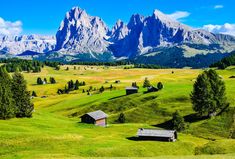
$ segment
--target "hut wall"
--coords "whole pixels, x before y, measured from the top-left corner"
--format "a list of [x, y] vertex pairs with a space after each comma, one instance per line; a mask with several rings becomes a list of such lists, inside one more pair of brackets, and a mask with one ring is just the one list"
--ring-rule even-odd
[[99, 126], [106, 126], [106, 118], [98, 120], [97, 120], [95, 124]]

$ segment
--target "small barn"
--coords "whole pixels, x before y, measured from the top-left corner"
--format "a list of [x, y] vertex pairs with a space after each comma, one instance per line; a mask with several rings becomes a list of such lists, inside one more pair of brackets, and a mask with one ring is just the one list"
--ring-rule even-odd
[[126, 87], [126, 95], [128, 95], [138, 93], [138, 88], [134, 87]]
[[81, 118], [81, 122], [84, 123], [93, 124], [99, 126], [104, 126], [104, 128], [107, 124], [107, 119], [108, 115], [103, 112], [104, 111], [99, 110], [98, 111], [87, 113], [80, 117]]
[[153, 86], [149, 86], [151, 87], [147, 87], [147, 92], [150, 92], [148, 93], [153, 92], [157, 92], [158, 90], [159, 89]]
[[175, 142], [177, 139], [177, 132], [174, 130], [162, 130], [152, 129], [148, 129], [140, 128], [137, 133], [137, 137], [140, 139], [147, 140], [153, 140], [164, 141]]

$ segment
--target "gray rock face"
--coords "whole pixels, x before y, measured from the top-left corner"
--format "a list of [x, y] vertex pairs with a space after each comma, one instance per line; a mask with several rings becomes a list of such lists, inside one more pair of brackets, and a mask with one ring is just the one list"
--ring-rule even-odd
[[108, 51], [107, 47], [108, 47], [109, 43], [106, 39], [107, 37], [108, 29], [104, 22], [98, 17], [94, 17], [90, 16], [83, 10], [77, 7], [74, 7], [71, 11], [67, 12], [65, 18], [61, 23], [59, 30], [56, 35], [57, 42], [56, 46], [56, 50], [63, 53], [75, 54], [78, 53], [103, 53]]
[[[185, 43], [202, 44], [206, 45], [213, 44], [223, 44], [221, 45], [230, 44], [235, 44], [235, 38], [231, 36], [227, 35], [216, 35], [211, 33], [204, 30], [195, 30], [192, 28], [169, 18], [168, 16], [157, 10], [155, 10], [152, 16], [145, 17], [138, 15], [133, 15], [130, 20], [129, 24], [127, 26], [127, 32], [128, 34], [120, 39], [116, 40], [110, 47], [115, 56], [119, 57], [121, 56], [134, 57], [149, 52], [155, 48], [160, 47], [166, 47], [178, 45], [181, 45]], [[117, 34], [114, 30], [113, 33]]]
[[54, 36], [48, 36], [30, 35], [24, 35], [22, 36], [1, 36], [0, 39], [0, 52], [8, 54], [17, 55], [22, 53], [26, 51], [32, 51], [40, 53], [44, 53], [54, 49], [56, 42], [56, 41]]
[[204, 30], [196, 30], [170, 18], [168, 16], [157, 10], [150, 16], [146, 17], [136, 14], [131, 17], [129, 23], [126, 24], [120, 20], [118, 20], [114, 27], [110, 31], [101, 18], [90, 16], [83, 10], [77, 7], [66, 13], [66, 17], [62, 22], [56, 36], [57, 41], [56, 50], [61, 53], [66, 54], [75, 55], [79, 53], [98, 53], [111, 52], [116, 57], [120, 57], [133, 58], [150, 52], [159, 47], [170, 47], [187, 43], [208, 45], [212, 44], [231, 45], [235, 44], [235, 39], [233, 36], [225, 35], [216, 35]]

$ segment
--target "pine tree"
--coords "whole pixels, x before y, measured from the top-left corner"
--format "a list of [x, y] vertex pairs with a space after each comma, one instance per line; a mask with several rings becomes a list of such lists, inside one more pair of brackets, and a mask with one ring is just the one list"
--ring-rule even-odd
[[55, 70], [60, 70], [60, 66], [58, 64], [55, 68]]
[[100, 93], [103, 93], [105, 89], [104, 89], [103, 85], [99, 90]]
[[213, 70], [208, 70], [210, 71], [205, 71], [200, 75], [198, 77], [194, 85], [194, 88], [192, 93], [191, 94], [191, 98], [193, 106], [193, 109], [202, 116], [205, 115], [210, 116], [215, 115], [217, 114], [219, 110], [221, 110], [229, 105], [227, 102], [227, 100], [225, 92], [225, 85], [224, 83], [217, 73]]
[[43, 83], [42, 79], [39, 77], [37, 79], [37, 83], [38, 85], [42, 85]]
[[44, 78], [44, 83], [47, 84], [47, 80], [48, 79]]
[[74, 90], [75, 85], [74, 84], [73, 80], [70, 80], [68, 83], [68, 90], [70, 91]]
[[27, 89], [26, 81], [24, 79], [23, 75], [20, 73], [14, 73], [13, 78], [12, 85], [12, 89], [14, 102], [16, 109], [16, 116], [19, 117], [31, 117], [34, 109], [34, 107], [30, 100], [30, 93]]
[[85, 86], [86, 84], [84, 80], [81, 84], [81, 86]]
[[50, 82], [51, 84], [55, 84], [56, 82], [55, 78], [54, 77], [50, 77]]
[[174, 114], [173, 112], [172, 125], [173, 123], [173, 129], [178, 131], [182, 131], [185, 130], [186, 126], [184, 119], [179, 113], [177, 110]]
[[136, 82], [132, 82], [132, 87], [139, 88]]
[[149, 82], [148, 78], [145, 78], [143, 85], [144, 88], [149, 87], [151, 86], [150, 81]]
[[78, 90], [79, 88], [79, 82], [80, 81], [76, 80], [74, 88], [74, 90]]
[[[228, 106], [230, 104], [227, 101], [226, 93], [226, 89], [225, 84], [221, 77], [215, 72], [217, 71], [210, 69], [212, 70], [207, 71], [207, 75], [209, 78], [209, 82], [210, 82], [213, 95], [213, 99], [216, 105], [216, 109], [220, 109], [220, 110]], [[209, 113], [214, 113], [216, 110], [211, 112]]]
[[32, 91], [32, 95], [33, 97], [37, 97], [37, 95], [35, 91]]
[[5, 120], [6, 119], [11, 118], [15, 116], [15, 108], [13, 99], [12, 95], [13, 96], [11, 89], [12, 80], [8, 73], [7, 72], [5, 67], [0, 67], [0, 118]]
[[163, 84], [160, 82], [158, 82], [157, 86], [158, 90], [164, 89], [163, 88]]
[[124, 113], [120, 113], [119, 117], [118, 118], [118, 122], [121, 123], [125, 123], [126, 118], [125, 117]]

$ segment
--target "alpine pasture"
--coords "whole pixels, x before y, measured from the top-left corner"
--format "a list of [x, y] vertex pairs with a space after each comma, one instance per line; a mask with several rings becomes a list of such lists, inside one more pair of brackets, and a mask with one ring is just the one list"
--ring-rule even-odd
[[[203, 70], [186, 69], [124, 69], [124, 66], [109, 67], [99, 66], [76, 66], [76, 70], [72, 65], [70, 66], [61, 66], [59, 71], [49, 67], [44, 67], [40, 73], [23, 73], [28, 85], [29, 91], [35, 91], [38, 97], [32, 99], [35, 106], [35, 111], [32, 118], [0, 120], [0, 158], [60, 158], [93, 157], [140, 157], [179, 158], [183, 157], [188, 158], [233, 158], [235, 154], [235, 116], [235, 79], [229, 77], [235, 75], [235, 67], [230, 67], [225, 70], [216, 70], [226, 83], [227, 96], [231, 107], [220, 115], [211, 119], [195, 120], [191, 117], [194, 113], [190, 99], [190, 95], [196, 78]], [[188, 128], [179, 134], [179, 139], [175, 142], [143, 141], [134, 141], [138, 128], [162, 128], [167, 127], [167, 123], [172, 117], [172, 115], [177, 109], [188, 123]], [[108, 122], [108, 127], [105, 128], [81, 123], [79, 117], [85, 113], [97, 110], [101, 110], [109, 115]], [[77, 80], [86, 82], [86, 86], [82, 86], [77, 90], [73, 91], [68, 94], [57, 95], [57, 89], [63, 89], [69, 80]], [[164, 87], [161, 91], [150, 93], [144, 93], [147, 88], [142, 88], [143, 82], [147, 76], [152, 85], [156, 86], [158, 82], [162, 82]], [[132, 82], [136, 82], [140, 88], [137, 94], [126, 96], [125, 87], [130, 86]], [[37, 77], [46, 78], [54, 77], [57, 83], [53, 84], [37, 85]], [[90, 95], [82, 92], [92, 87], [98, 90], [102, 85], [106, 90], [102, 93], [95, 93], [98, 91], [91, 91]], [[116, 121], [120, 113], [124, 113], [126, 118], [126, 122], [119, 125]], [[114, 86], [112, 90], [109, 89], [110, 85]], [[115, 83], [116, 80], [120, 80], [120, 83]], [[69, 67], [69, 71], [65, 69]]]

